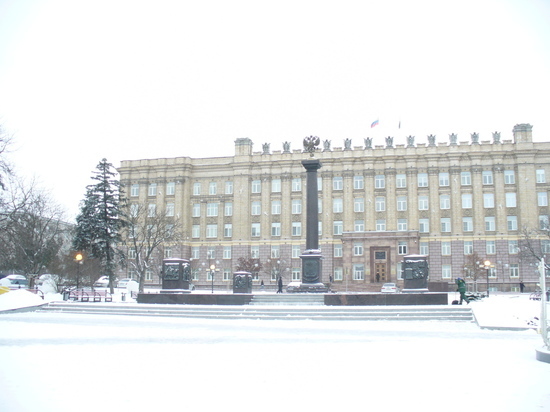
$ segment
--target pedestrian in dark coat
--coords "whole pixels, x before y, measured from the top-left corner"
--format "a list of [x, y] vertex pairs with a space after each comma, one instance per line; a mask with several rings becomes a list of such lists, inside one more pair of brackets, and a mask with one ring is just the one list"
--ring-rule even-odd
[[524, 285], [523, 281], [520, 281], [520, 285], [519, 283], [520, 288], [520, 292], [523, 293], [525, 288], [525, 283]]
[[283, 284], [282, 277], [279, 277], [278, 282], [278, 288], [277, 293], [283, 293], [282, 287], [283, 289]]

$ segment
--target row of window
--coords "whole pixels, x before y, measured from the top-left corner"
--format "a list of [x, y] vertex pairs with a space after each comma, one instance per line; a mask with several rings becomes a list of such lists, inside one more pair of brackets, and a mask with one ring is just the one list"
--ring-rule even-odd
[[[451, 218], [440, 218], [439, 227], [441, 233], [451, 233]], [[430, 219], [423, 218], [418, 220], [418, 231], [421, 233], [430, 233]], [[206, 238], [218, 238], [218, 224], [206, 224]], [[496, 218], [493, 216], [485, 217], [485, 231], [490, 232], [496, 231]], [[462, 228], [464, 232], [474, 232], [473, 217], [463, 217]], [[507, 216], [507, 231], [518, 231], [518, 223], [517, 216]], [[291, 222], [291, 236], [297, 237], [302, 236], [302, 222]], [[410, 230], [408, 226], [408, 218], [397, 219], [396, 231], [406, 231]], [[276, 237], [281, 236], [281, 222], [271, 222], [271, 236]], [[387, 231], [387, 224], [386, 219], [377, 219], [375, 222], [375, 231], [382, 232]], [[333, 235], [343, 235], [343, 221], [333, 221]], [[251, 223], [251, 237], [261, 237], [261, 223]], [[548, 215], [541, 215], [539, 218], [539, 225], [541, 229], [547, 229], [550, 225], [550, 219]], [[365, 232], [365, 220], [354, 220], [354, 232]], [[233, 225], [229, 223], [224, 224], [223, 235], [224, 238], [231, 238], [233, 234]], [[196, 239], [201, 237], [201, 225], [196, 224], [192, 226], [192, 238]], [[318, 222], [318, 232], [320, 236], [323, 234], [322, 226], [322, 222]]]
[[[441, 172], [438, 176], [439, 187], [443, 187], [450, 186], [450, 172]], [[504, 183], [509, 185], [516, 184], [515, 170], [504, 170]], [[361, 190], [365, 188], [364, 179], [364, 175], [355, 175], [353, 178], [353, 186], [354, 190]], [[460, 174], [460, 182], [462, 186], [472, 186], [472, 177], [471, 172], [465, 171]], [[418, 187], [428, 187], [429, 178], [428, 173], [418, 173], [416, 178]], [[396, 188], [407, 188], [407, 174], [396, 174], [395, 181]], [[386, 175], [375, 175], [374, 180], [374, 185], [375, 189], [384, 189], [386, 186]], [[492, 171], [482, 171], [482, 185], [494, 185], [494, 179]], [[344, 190], [344, 181], [342, 176], [336, 176], [332, 178], [333, 191]], [[271, 179], [271, 193], [280, 193], [282, 188], [281, 179]], [[302, 178], [293, 178], [291, 184], [291, 191], [298, 192], [302, 190]], [[251, 183], [251, 193], [261, 193], [262, 188], [262, 184], [261, 180], [253, 180]], [[208, 195], [217, 195], [219, 190], [218, 187], [218, 182], [208, 182]], [[546, 183], [545, 173], [545, 169], [536, 169], [536, 183]], [[148, 187], [148, 196], [156, 196], [158, 189], [158, 183], [150, 183]], [[197, 196], [202, 194], [202, 182], [195, 182], [193, 185], [193, 195]], [[233, 194], [233, 181], [226, 181], [224, 184], [224, 194]], [[166, 185], [166, 195], [175, 195], [175, 182], [168, 182]], [[130, 196], [135, 197], [139, 196], [140, 184], [132, 184], [130, 192]], [[318, 177], [318, 190], [322, 191], [322, 178]]]

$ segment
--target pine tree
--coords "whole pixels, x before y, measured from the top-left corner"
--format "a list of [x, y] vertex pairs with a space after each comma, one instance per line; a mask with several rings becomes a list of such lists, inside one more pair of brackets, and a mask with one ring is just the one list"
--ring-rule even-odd
[[114, 276], [117, 253], [116, 245], [120, 240], [121, 229], [126, 225], [121, 202], [121, 184], [116, 178], [116, 172], [112, 171], [113, 166], [106, 159], [102, 159], [92, 177], [97, 183], [87, 186], [86, 194], [82, 204], [80, 213], [77, 217], [77, 223], [73, 245], [74, 250], [87, 251], [90, 256], [100, 259], [102, 268], [102, 274], [109, 277], [109, 283], [110, 293], [114, 292]]

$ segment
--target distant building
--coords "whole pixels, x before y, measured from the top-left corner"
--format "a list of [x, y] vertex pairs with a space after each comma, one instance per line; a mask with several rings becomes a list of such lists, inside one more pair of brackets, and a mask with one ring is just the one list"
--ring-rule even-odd
[[[489, 259], [495, 267], [490, 270], [490, 287], [495, 290], [507, 291], [519, 288], [519, 281], [534, 285], [538, 276], [532, 261], [522, 260], [518, 251], [522, 227], [536, 228], [548, 222], [548, 175], [550, 171], [550, 142], [532, 142], [532, 125], [520, 124], [513, 128], [513, 140], [500, 140], [500, 133], [494, 133], [490, 141], [479, 141], [479, 135], [474, 133], [465, 141], [459, 141], [453, 133], [446, 142], [436, 142], [435, 136], [428, 136], [427, 143], [415, 143], [415, 137], [407, 137], [405, 144], [394, 144], [393, 138], [387, 138], [383, 146], [372, 146], [372, 139], [365, 139], [360, 146], [352, 146], [351, 139], [344, 139], [344, 148], [332, 147], [327, 139], [315, 154], [322, 164], [319, 174], [319, 242], [323, 257], [323, 282], [333, 281], [333, 289], [353, 291], [379, 290], [382, 282], [401, 283], [401, 261], [405, 254], [429, 255], [430, 282], [440, 282], [453, 291], [455, 279], [468, 275], [467, 257], [474, 252], [484, 260]], [[195, 159], [187, 157], [123, 161], [119, 171], [129, 202], [146, 202], [162, 207], [183, 218], [184, 242], [164, 246], [165, 257], [192, 258], [194, 285], [207, 287], [212, 282], [207, 268], [213, 263], [220, 269], [214, 280], [217, 288], [229, 288], [238, 257], [259, 258], [264, 267], [255, 281], [275, 286], [278, 274], [282, 275], [285, 283], [301, 279], [301, 262], [299, 256], [305, 248], [306, 201], [305, 171], [300, 162], [309, 155], [285, 142], [281, 151], [270, 151], [270, 145], [264, 144], [261, 151], [254, 153], [252, 141], [246, 137], [235, 140], [235, 156]], [[159, 284], [158, 267], [149, 273], [150, 283]]]

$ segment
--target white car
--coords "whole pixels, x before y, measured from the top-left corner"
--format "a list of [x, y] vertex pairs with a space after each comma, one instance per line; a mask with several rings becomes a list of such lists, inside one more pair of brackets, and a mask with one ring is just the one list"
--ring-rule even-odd
[[397, 287], [395, 283], [384, 283], [381, 289], [381, 293], [397, 293], [398, 291]]
[[[109, 283], [109, 277], [107, 276], [102, 276], [92, 285], [95, 287], [108, 287]], [[116, 278], [115, 281], [116, 283]]]
[[27, 289], [28, 287], [28, 281], [25, 276], [21, 275], [13, 274], [7, 276], [0, 280], [0, 286], [7, 286], [11, 289]]

